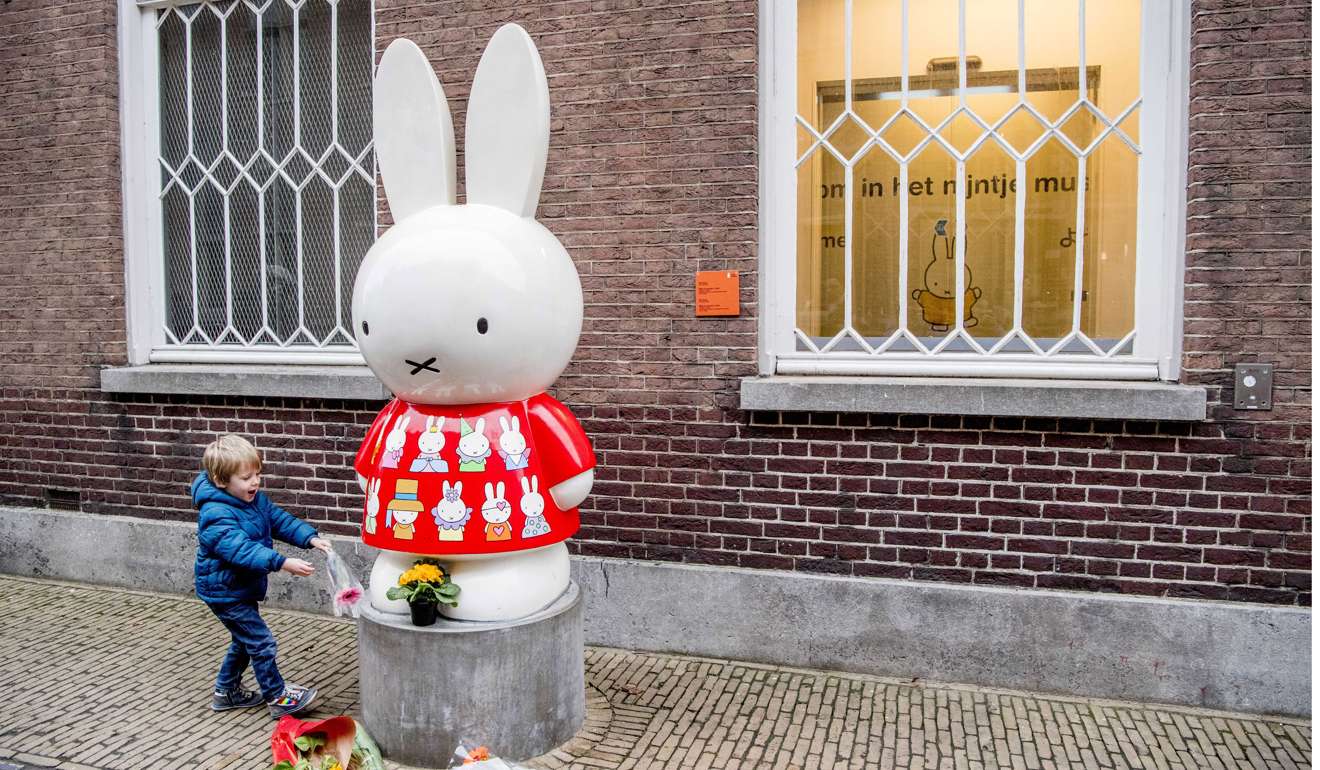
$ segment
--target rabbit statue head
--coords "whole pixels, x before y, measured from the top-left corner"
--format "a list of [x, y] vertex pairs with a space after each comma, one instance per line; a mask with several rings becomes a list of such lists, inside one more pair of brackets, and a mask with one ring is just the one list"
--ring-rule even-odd
[[414, 403], [457, 404], [522, 400], [546, 390], [565, 368], [578, 342], [583, 314], [581, 285], [574, 265], [558, 239], [533, 218], [543, 179], [549, 142], [549, 92], [540, 57], [529, 35], [518, 25], [506, 24], [492, 36], [477, 67], [468, 106], [465, 140], [466, 204], [457, 206], [454, 132], [444, 92], [424, 53], [408, 39], [395, 39], [383, 54], [374, 82], [373, 113], [377, 159], [395, 225], [372, 245], [359, 270], [352, 298], [353, 331], [368, 366], [397, 397]]

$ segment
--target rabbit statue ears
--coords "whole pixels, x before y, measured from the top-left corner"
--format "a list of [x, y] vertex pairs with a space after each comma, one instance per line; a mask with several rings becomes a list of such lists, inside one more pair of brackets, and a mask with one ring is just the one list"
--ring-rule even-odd
[[[465, 135], [466, 203], [497, 206], [525, 218], [534, 214], [543, 180], [549, 145], [549, 91], [539, 52], [525, 29], [515, 24], [504, 24], [490, 39], [477, 67], [469, 99]], [[412, 41], [400, 38], [390, 44], [383, 55], [374, 79], [373, 112], [375, 150], [389, 206], [396, 222], [428, 207], [455, 204], [456, 170], [453, 124], [443, 89], [423, 51]]]

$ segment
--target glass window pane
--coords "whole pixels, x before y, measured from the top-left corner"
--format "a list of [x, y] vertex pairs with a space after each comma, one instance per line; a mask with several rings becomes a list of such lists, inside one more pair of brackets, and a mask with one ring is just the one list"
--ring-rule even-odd
[[1088, 158], [1088, 186], [1086, 192], [1086, 213], [1081, 330], [1107, 350], [1122, 339], [1134, 327], [1134, 308], [1137, 202], [1137, 156], [1118, 135], [1110, 134]]
[[[798, 168], [797, 328], [819, 344], [846, 330], [878, 346], [902, 328], [932, 346], [960, 325], [983, 348], [1018, 354], [1033, 352], [1017, 335], [1025, 333], [1044, 349], [1079, 331], [1107, 350], [1132, 331], [1135, 282], [1138, 143], [1136, 110], [1128, 111], [1139, 95], [1140, 0], [1097, 3], [1071, 0], [981, 0], [965, 3], [961, 20], [958, 0], [911, 0], [904, 35], [902, 0], [853, 0], [850, 27], [844, 0], [799, 0], [797, 98], [800, 119], [826, 136], [823, 145], [798, 127], [797, 154], [811, 153]], [[965, 257], [961, 272], [963, 314], [957, 318], [959, 272], [955, 260], [960, 236]], [[1080, 197], [1079, 158], [1085, 157], [1086, 195]], [[1085, 233], [1077, 233], [1078, 206], [1084, 206]], [[851, 41], [850, 71], [842, 57], [844, 40]], [[846, 245], [851, 247], [852, 273], [847, 274]], [[897, 343], [885, 353], [913, 351]], [[958, 222], [959, 193], [966, 222]], [[906, 241], [906, 269], [899, 252]], [[973, 351], [961, 343], [947, 350]], [[851, 317], [845, 300], [851, 285]], [[967, 88], [960, 91], [960, 64]]]
[[1024, 43], [1027, 74], [1027, 88], [1026, 101], [1050, 122], [1056, 122], [1079, 98], [1078, 66], [1080, 62], [1078, 0], [1025, 0]]
[[[909, 296], [907, 325], [917, 337], [924, 338], [927, 344], [933, 344], [953, 328], [957, 316], [956, 223], [957, 163], [940, 144], [931, 143], [910, 162], [906, 193], [908, 197], [908, 276]], [[967, 300], [973, 299], [974, 279], [964, 266], [964, 321], [969, 321], [975, 305]]]
[[819, 147], [798, 169], [798, 205], [797, 324], [799, 329], [819, 345], [824, 344], [842, 328], [844, 312], [844, 220], [845, 186], [842, 166], [835, 156]]
[[854, 240], [853, 255], [853, 320], [855, 329], [874, 346], [880, 344], [898, 328], [899, 300], [899, 254], [895, 246], [902, 235], [899, 200], [894, 182], [899, 176], [899, 163], [880, 147], [872, 147], [854, 168], [853, 225]]
[[1142, 33], [1140, 22], [1141, 12], [1141, 0], [1088, 0], [1085, 10], [1086, 61], [1088, 77], [1097, 70], [1101, 81], [1098, 85], [1088, 83], [1088, 97], [1097, 108], [1113, 121], [1140, 96], [1140, 57], [1132, 55], [1140, 49]]
[[1056, 139], [1051, 139], [1027, 161], [1026, 212], [1025, 222], [1023, 308], [1023, 327], [1043, 348], [1068, 335], [1072, 327], [1072, 309], [1078, 235], [1076, 231], [1077, 211], [1077, 157]]
[[1014, 253], [1016, 185], [1014, 160], [995, 142], [986, 142], [968, 161], [964, 182], [965, 216], [965, 251], [971, 307], [964, 324], [974, 336], [987, 346], [1013, 330], [1015, 293], [1014, 276]]
[[[830, 94], [841, 97], [845, 71], [844, 50], [844, 0], [800, 0], [798, 12], [798, 46], [797, 50], [798, 78], [798, 116], [821, 134], [829, 127], [831, 118], [821, 115], [822, 94]], [[834, 103], [842, 103], [841, 98], [835, 98]]]
[[162, 11], [158, 16], [160, 152], [162, 161], [177, 170], [188, 155], [187, 91], [187, 65], [186, 29], [183, 17], [175, 11]]

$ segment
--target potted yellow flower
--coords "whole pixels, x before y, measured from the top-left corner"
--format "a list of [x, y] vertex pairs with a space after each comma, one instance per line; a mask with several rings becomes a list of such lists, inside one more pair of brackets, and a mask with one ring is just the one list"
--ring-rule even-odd
[[430, 626], [436, 621], [438, 605], [457, 606], [460, 587], [453, 583], [447, 570], [435, 560], [420, 559], [400, 576], [397, 586], [389, 587], [387, 597], [392, 600], [404, 599], [409, 603], [413, 625]]

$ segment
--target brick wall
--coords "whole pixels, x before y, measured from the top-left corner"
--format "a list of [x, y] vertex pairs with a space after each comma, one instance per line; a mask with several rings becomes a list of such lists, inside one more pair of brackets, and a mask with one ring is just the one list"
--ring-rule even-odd
[[[428, 50], [452, 101], [457, 126], [481, 46], [499, 23], [518, 20], [535, 36], [550, 75], [554, 115], [551, 155], [540, 214], [575, 256], [588, 304], [581, 347], [557, 390], [593, 435], [601, 465], [575, 546], [581, 553], [855, 575], [1310, 604], [1309, 4], [1194, 2], [1184, 381], [1208, 387], [1212, 419], [1196, 424], [973, 417], [744, 413], [737, 409], [737, 379], [755, 372], [756, 168], [756, 2], [745, 0], [672, 3], [512, 2], [382, 2], [377, 2], [378, 48], [405, 33]], [[0, 269], [5, 289], [0, 298], [0, 502], [45, 505], [51, 488], [78, 492], [83, 511], [190, 519], [184, 492], [204, 443], [221, 430], [248, 433], [266, 450], [276, 499], [330, 529], [352, 531], [358, 499], [347, 464], [377, 405], [279, 399], [108, 397], [96, 389], [98, 367], [124, 363], [113, 4], [0, 4]], [[694, 319], [691, 307], [692, 274], [698, 269], [739, 269], [744, 273], [744, 315], [737, 319]], [[1274, 411], [1244, 414], [1224, 405], [1234, 362], [1267, 360], [1277, 365]]]
[[[1202, 492], [1189, 497], [1218, 538], [1201, 549], [1204, 563], [1216, 566], [1215, 582], [1228, 585], [1227, 598], [1274, 595], [1281, 602], [1295, 588], [1300, 603], [1309, 603], [1311, 451], [1311, 2], [1243, 2], [1197, 0], [1193, 5], [1184, 356], [1185, 381], [1209, 387], [1212, 421], [1195, 426], [1190, 470], [1205, 474]], [[1270, 412], [1242, 412], [1232, 409], [1232, 368], [1237, 362], [1274, 362], [1276, 407]]]

